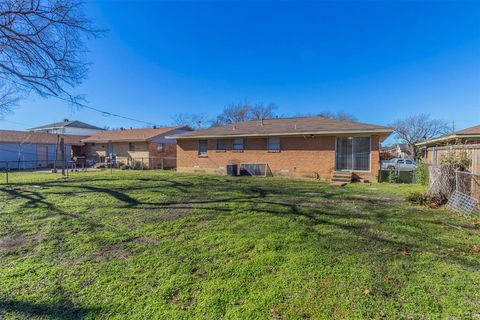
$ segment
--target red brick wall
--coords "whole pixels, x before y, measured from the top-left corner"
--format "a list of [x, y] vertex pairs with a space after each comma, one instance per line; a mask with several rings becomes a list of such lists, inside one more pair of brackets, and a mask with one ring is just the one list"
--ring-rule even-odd
[[159, 152], [157, 147], [160, 143], [149, 142], [149, 155], [152, 157], [176, 157], [176, 152], [177, 152], [176, 148], [176, 144], [170, 143], [165, 143], [163, 144], [164, 148], [163, 147], [163, 152]]
[[177, 151], [176, 148], [176, 144], [170, 143], [163, 143], [163, 151], [159, 152], [157, 147], [160, 143], [149, 142], [149, 153], [151, 158], [152, 156], [154, 160], [151, 161], [151, 166], [155, 168], [162, 168], [168, 169], [172, 169], [176, 168], [176, 159], [175, 161]]
[[[226, 174], [226, 165], [230, 163], [238, 164], [243, 163], [267, 163], [270, 169], [274, 175], [286, 175], [314, 177], [318, 174], [323, 179], [329, 180], [335, 168], [335, 136], [312, 137], [281, 137], [281, 151], [277, 153], [267, 152], [267, 138], [244, 138], [244, 152], [232, 152], [232, 139], [226, 139], [226, 152], [216, 151], [216, 139], [208, 140], [208, 152], [206, 157], [198, 155], [198, 140], [177, 140], [177, 170], [185, 172], [204, 172]], [[359, 177], [376, 181], [379, 167], [379, 136], [372, 136], [371, 165], [371, 172], [354, 172]]]

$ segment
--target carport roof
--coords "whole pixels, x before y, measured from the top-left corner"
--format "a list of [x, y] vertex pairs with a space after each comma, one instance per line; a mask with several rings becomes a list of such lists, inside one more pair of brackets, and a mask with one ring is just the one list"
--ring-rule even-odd
[[187, 126], [177, 126], [175, 127], [147, 128], [135, 129], [110, 130], [104, 131], [100, 131], [82, 140], [82, 142], [87, 143], [97, 143], [120, 142], [138, 142], [149, 141], [154, 138], [158, 136], [163, 135], [170, 133], [175, 130], [182, 129], [189, 130]]
[[[13, 131], [14, 130], [0, 130], [0, 142], [6, 143], [27, 144], [55, 144], [59, 141], [58, 139], [58, 135], [39, 132]], [[62, 135], [65, 144], [76, 145], [82, 145], [81, 139], [85, 138], [87, 136], [67, 135]]]

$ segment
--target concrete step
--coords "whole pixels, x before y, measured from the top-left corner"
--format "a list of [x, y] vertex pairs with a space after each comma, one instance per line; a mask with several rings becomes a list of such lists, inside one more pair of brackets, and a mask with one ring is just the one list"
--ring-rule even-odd
[[352, 176], [352, 173], [350, 172], [340, 172], [337, 171], [333, 172], [333, 175], [336, 176], [350, 176], [348, 177]]
[[352, 173], [350, 172], [333, 172], [331, 181], [333, 185], [344, 185], [352, 182]]

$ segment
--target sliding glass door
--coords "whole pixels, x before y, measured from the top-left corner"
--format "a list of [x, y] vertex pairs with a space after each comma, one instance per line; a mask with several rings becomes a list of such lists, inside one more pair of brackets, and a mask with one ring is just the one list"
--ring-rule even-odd
[[349, 171], [353, 170], [353, 161], [352, 155], [353, 139], [351, 138], [337, 137], [336, 156], [336, 170], [341, 170], [339, 171], [345, 170], [345, 171], [349, 170]]
[[336, 144], [336, 170], [343, 171], [370, 171], [370, 137], [368, 136], [366, 137], [337, 137]]

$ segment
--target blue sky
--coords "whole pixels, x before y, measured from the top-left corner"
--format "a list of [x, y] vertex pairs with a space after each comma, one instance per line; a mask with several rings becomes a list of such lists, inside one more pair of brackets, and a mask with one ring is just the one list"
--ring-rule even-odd
[[[286, 116], [324, 111], [344, 111], [354, 114], [359, 121], [387, 125], [396, 119], [423, 112], [448, 121], [454, 121], [459, 129], [480, 123], [480, 2], [416, 2], [412, 1], [332, 2], [213, 1], [201, 2], [92, 1], [87, 3], [87, 14], [94, 18], [97, 26], [110, 30], [104, 37], [89, 42], [90, 76], [74, 92], [85, 94], [91, 106], [154, 123], [170, 124], [172, 115], [179, 113], [204, 113], [211, 117], [221, 112], [224, 106], [237, 101], [272, 102], [278, 105], [278, 114]], [[75, 109], [61, 101], [32, 96], [22, 102], [13, 113], [0, 122], [0, 128], [19, 130], [67, 118], [80, 120], [103, 127], [137, 127], [141, 124], [99, 114], [85, 109]]]

